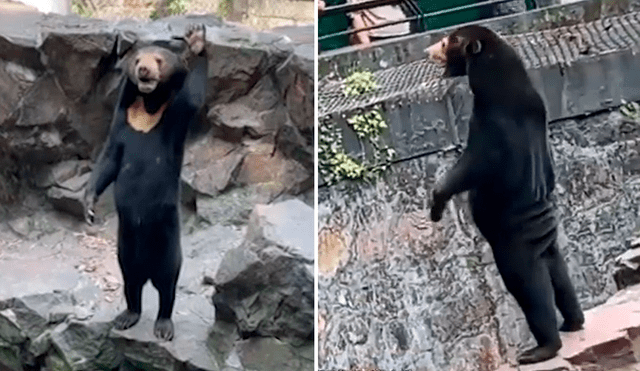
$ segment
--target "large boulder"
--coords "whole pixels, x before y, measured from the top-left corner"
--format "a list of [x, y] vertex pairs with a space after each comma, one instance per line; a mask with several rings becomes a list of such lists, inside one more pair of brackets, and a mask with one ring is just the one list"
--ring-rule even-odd
[[308, 221], [313, 219], [313, 209], [297, 199], [269, 206], [257, 205], [252, 214], [245, 239], [242, 245], [227, 252], [216, 274], [214, 281], [216, 292], [213, 297], [217, 320], [236, 323], [239, 333], [246, 337], [254, 335], [286, 339], [298, 344], [313, 339], [314, 324], [313, 234], [308, 232], [313, 224]]

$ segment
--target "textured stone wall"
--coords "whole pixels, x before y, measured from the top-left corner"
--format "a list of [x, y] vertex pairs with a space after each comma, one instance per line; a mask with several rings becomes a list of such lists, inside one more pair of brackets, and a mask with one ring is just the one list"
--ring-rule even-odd
[[[122, 75], [119, 69], [121, 62], [136, 48], [152, 42], [161, 42], [179, 52], [185, 44], [172, 38], [181, 37], [188, 23], [204, 23], [207, 28], [207, 48], [209, 55], [208, 93], [202, 127], [192, 128], [193, 139], [187, 146], [182, 176], [187, 195], [183, 199], [186, 204], [198, 203], [204, 217], [215, 223], [218, 217], [211, 214], [212, 197], [238, 187], [255, 186], [258, 202], [267, 202], [282, 194], [300, 195], [312, 191], [313, 177], [313, 47], [310, 26], [280, 30], [276, 33], [257, 32], [242, 26], [225, 23], [215, 16], [185, 16], [168, 18], [153, 22], [125, 21], [116, 23], [73, 16], [46, 15], [29, 10], [17, 11], [0, 7], [0, 117], [0, 202], [20, 200], [24, 184], [47, 191], [52, 202], [63, 210], [78, 214], [78, 201], [90, 169], [85, 163], [81, 170], [57, 182], [40, 182], [63, 161], [95, 159], [107, 135]], [[72, 177], [73, 185], [62, 183]]]
[[[434, 181], [441, 178], [457, 157], [454, 152], [423, 157], [394, 165], [386, 177], [372, 184], [347, 184], [319, 190], [320, 244], [319, 248], [320, 366], [325, 369], [375, 366], [382, 369], [439, 370], [482, 370], [491, 359], [499, 363], [514, 358], [518, 350], [535, 344], [522, 314], [514, 299], [508, 294], [494, 264], [490, 247], [477, 231], [471, 220], [464, 194], [451, 201], [441, 223], [431, 223], [428, 203]], [[561, 121], [550, 124], [550, 134], [556, 165], [557, 189], [561, 225], [559, 242], [584, 309], [600, 304], [617, 290], [613, 277], [614, 258], [626, 250], [626, 241], [637, 226], [640, 191], [639, 124], [625, 118], [616, 110], [595, 115], [586, 119]]]

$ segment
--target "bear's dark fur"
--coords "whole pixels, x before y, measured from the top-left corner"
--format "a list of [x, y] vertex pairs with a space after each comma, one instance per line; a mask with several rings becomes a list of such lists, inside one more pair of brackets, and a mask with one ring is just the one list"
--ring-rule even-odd
[[136, 324], [140, 318], [142, 287], [149, 279], [159, 292], [160, 304], [153, 332], [159, 339], [172, 340], [174, 328], [171, 318], [175, 297], [175, 291], [182, 259], [180, 244], [179, 193], [179, 180], [187, 131], [192, 121], [196, 121], [205, 101], [207, 74], [207, 60], [205, 48], [205, 26], [190, 26], [186, 33], [189, 61], [164, 48], [156, 46], [141, 48], [127, 63], [108, 138], [93, 170], [85, 196], [85, 208], [88, 221], [93, 222], [93, 205], [109, 184], [114, 182], [114, 193], [119, 221], [118, 236], [118, 259], [123, 277], [127, 309], [113, 320], [117, 329], [126, 329]]
[[459, 160], [433, 192], [431, 219], [439, 222], [448, 200], [454, 195], [468, 190], [474, 222], [492, 248], [497, 267], [507, 288], [517, 301], [538, 344], [535, 348], [526, 351], [517, 358], [521, 364], [537, 363], [554, 357], [561, 346], [554, 305], [558, 307], [564, 318], [561, 331], [575, 331], [583, 327], [584, 317], [557, 243], [557, 224], [555, 212], [553, 162], [547, 139], [546, 110], [543, 101], [534, 88], [521, 60], [514, 49], [492, 31], [479, 26], [466, 26], [455, 31], [428, 49], [431, 58], [445, 65], [445, 76], [467, 76], [474, 95], [474, 105], [470, 122], [467, 146]]

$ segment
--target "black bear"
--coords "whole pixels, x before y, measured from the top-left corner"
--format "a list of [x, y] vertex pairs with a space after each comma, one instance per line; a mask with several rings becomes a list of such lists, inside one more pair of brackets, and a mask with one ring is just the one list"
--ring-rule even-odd
[[546, 108], [542, 99], [533, 86], [520, 58], [510, 45], [489, 29], [476, 25], [460, 28], [427, 49], [431, 58], [445, 66], [445, 76], [468, 76], [469, 84], [474, 95], [467, 145], [458, 161], [434, 189], [431, 204], [431, 219], [439, 222], [448, 200], [454, 195], [468, 190], [473, 219], [479, 230], [491, 246], [497, 267], [508, 290], [516, 299], [538, 344], [520, 355], [517, 360], [522, 364], [537, 363], [554, 357], [561, 346], [555, 312], [556, 305], [565, 319], [560, 331], [577, 331], [583, 327], [584, 317], [556, 240], [557, 234], [556, 206], [553, 193], [555, 184], [553, 162], [547, 138]]
[[180, 244], [179, 193], [179, 181], [187, 130], [193, 121], [197, 120], [205, 102], [208, 62], [205, 47], [205, 25], [192, 25], [187, 28], [185, 39], [188, 45], [185, 55], [180, 56], [167, 49], [157, 46], [147, 46], [136, 51], [132, 58], [125, 60], [125, 71], [120, 88], [120, 93], [106, 143], [95, 165], [85, 195], [85, 215], [89, 223], [93, 223], [95, 202], [110, 183], [114, 182], [114, 193], [119, 223], [118, 230], [118, 259], [123, 277], [127, 309], [115, 318], [114, 323], [116, 329], [128, 329], [139, 321], [141, 310], [141, 298], [143, 285], [150, 280], [159, 293], [159, 310], [154, 328], [155, 337], [170, 341], [175, 333], [171, 318], [175, 297], [175, 291], [182, 260]]

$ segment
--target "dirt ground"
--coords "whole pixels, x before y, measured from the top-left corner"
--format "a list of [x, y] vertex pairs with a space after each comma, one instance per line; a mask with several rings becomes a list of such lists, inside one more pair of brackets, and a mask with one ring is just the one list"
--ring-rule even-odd
[[[314, 22], [314, 2], [310, 0], [186, 0], [186, 14], [202, 14], [213, 13], [221, 16], [225, 15], [220, 11], [223, 2], [222, 9], [226, 4], [231, 4], [235, 14], [223, 17], [228, 20], [236, 21], [256, 29], [264, 30], [282, 26], [289, 26], [305, 24], [310, 24]], [[114, 20], [126, 18], [149, 18], [156, 8], [157, 0], [82, 0], [93, 8], [89, 13], [91, 17]]]

